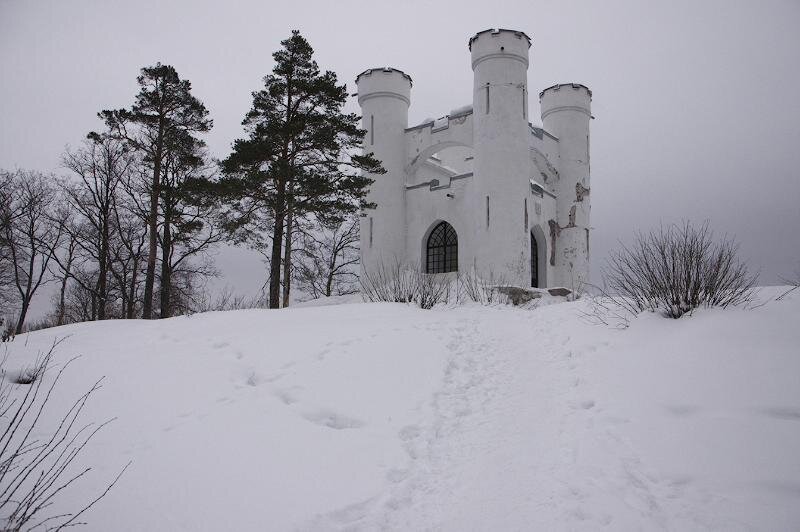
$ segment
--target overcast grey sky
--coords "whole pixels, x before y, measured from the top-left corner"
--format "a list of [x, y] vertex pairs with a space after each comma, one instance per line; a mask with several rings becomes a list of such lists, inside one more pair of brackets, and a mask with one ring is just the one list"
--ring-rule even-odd
[[[558, 82], [581, 82], [593, 89], [592, 176], [593, 274], [596, 280], [603, 257], [618, 239], [629, 239], [635, 231], [682, 220], [709, 220], [716, 231], [737, 236], [744, 257], [761, 273], [762, 284], [777, 283], [779, 276], [791, 274], [800, 260], [800, 1], [515, 1], [306, 1], [0, 0], [0, 168], [27, 168], [61, 173], [60, 156], [66, 144], [77, 145], [89, 130], [99, 128], [96, 111], [131, 105], [139, 67], [159, 62], [173, 64], [211, 111], [216, 126], [206, 139], [214, 156], [224, 157], [241, 130], [240, 123], [264, 74], [272, 69], [272, 54], [295, 27], [313, 44], [320, 67], [336, 71], [354, 93], [355, 74], [368, 67], [388, 65], [402, 69], [414, 78], [410, 122], [441, 115], [471, 101], [472, 79], [467, 42], [475, 32], [495, 26], [523, 30], [532, 38], [530, 81], [532, 117], [538, 110], [538, 90]], [[220, 281], [245, 292], [260, 287], [265, 275], [257, 256], [243, 251], [223, 251], [218, 258], [225, 277]]]

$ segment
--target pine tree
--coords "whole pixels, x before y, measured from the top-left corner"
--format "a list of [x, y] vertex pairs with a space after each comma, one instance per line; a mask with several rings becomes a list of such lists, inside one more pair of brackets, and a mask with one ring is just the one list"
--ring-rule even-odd
[[336, 74], [330, 71], [321, 72], [313, 57], [313, 50], [308, 41], [295, 30], [290, 38], [282, 41], [282, 48], [273, 54], [275, 65], [272, 73], [264, 78], [264, 89], [253, 93], [253, 105], [243, 121], [248, 138], [236, 140], [231, 155], [221, 163], [224, 175], [218, 190], [228, 198], [230, 207], [230, 230], [241, 239], [249, 240], [272, 225], [269, 285], [269, 307], [280, 307], [281, 263], [289, 269], [291, 261], [291, 248], [284, 254], [284, 238], [291, 242], [291, 229], [286, 223], [312, 213], [321, 219], [333, 219], [355, 211], [360, 207], [372, 207], [365, 202], [367, 188], [373, 181], [364, 174], [384, 173], [379, 161], [370, 154], [356, 154], [365, 132], [358, 127], [360, 116], [342, 111], [348, 97], [346, 84], [339, 85]]
[[193, 191], [209, 187], [210, 183], [207, 173], [206, 155], [203, 149], [204, 145], [185, 135], [183, 146], [172, 151], [164, 162], [161, 192], [161, 213], [162, 225], [159, 240], [162, 258], [160, 280], [160, 318], [170, 317], [175, 310], [181, 310], [175, 305], [178, 286], [176, 274], [198, 278], [206, 277], [215, 274], [213, 266], [206, 264], [190, 264], [191, 259], [205, 254], [213, 245], [222, 240], [223, 233], [211, 222], [217, 210], [217, 202]]
[[116, 135], [128, 142], [143, 155], [144, 159], [152, 168], [152, 176], [149, 183], [148, 248], [143, 307], [143, 318], [150, 319], [153, 315], [153, 297], [158, 247], [158, 219], [163, 167], [166, 159], [172, 152], [182, 147], [187, 135], [194, 139], [192, 134], [209, 131], [213, 123], [208, 117], [208, 112], [203, 103], [191, 94], [191, 82], [181, 79], [173, 66], [159, 64], [143, 68], [137, 80], [140, 90], [131, 109], [105, 110], [98, 114]]

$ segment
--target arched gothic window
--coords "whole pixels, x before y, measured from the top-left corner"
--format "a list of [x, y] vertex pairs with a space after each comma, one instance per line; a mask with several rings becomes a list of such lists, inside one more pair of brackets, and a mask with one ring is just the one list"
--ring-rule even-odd
[[458, 247], [457, 234], [451, 225], [443, 221], [438, 224], [431, 232], [427, 240], [426, 253], [426, 272], [430, 274], [435, 273], [444, 273], [458, 271]]

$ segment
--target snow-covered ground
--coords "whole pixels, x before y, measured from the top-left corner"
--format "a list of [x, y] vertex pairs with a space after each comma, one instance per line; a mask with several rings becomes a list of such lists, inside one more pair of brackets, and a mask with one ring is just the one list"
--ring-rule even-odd
[[[51, 422], [99, 377], [106, 375], [103, 389], [90, 401], [83, 420], [118, 418], [93, 440], [84, 457], [95, 469], [53, 509], [72, 509], [96, 496], [129, 460], [133, 463], [108, 496], [87, 514], [88, 530], [561, 530], [703, 530], [796, 530], [800, 528], [800, 290], [788, 297], [751, 310], [703, 310], [677, 321], [643, 314], [623, 330], [589, 324], [581, 316], [584, 302], [558, 304], [532, 310], [477, 306], [424, 310], [401, 304], [346, 304], [275, 311], [257, 310], [203, 314], [160, 321], [119, 321], [80, 324], [19, 336], [9, 347], [8, 369], [24, 366], [57, 338], [68, 337], [58, 348], [58, 361], [81, 355], [65, 373], [46, 421]], [[776, 295], [776, 289], [764, 289], [763, 298]]]

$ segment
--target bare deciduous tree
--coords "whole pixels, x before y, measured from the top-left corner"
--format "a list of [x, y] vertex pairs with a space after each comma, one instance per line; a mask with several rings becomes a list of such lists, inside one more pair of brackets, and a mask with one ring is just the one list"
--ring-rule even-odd
[[8, 208], [14, 214], [4, 229], [4, 239], [7, 243], [11, 262], [12, 285], [16, 290], [16, 301], [20, 307], [15, 330], [17, 334], [22, 332], [32, 299], [41, 285], [49, 280], [48, 266], [62, 234], [60, 225], [52, 223], [50, 211], [57, 200], [57, 192], [53, 182], [55, 178], [37, 172], [29, 171], [18, 171], [12, 177]]
[[146, 263], [147, 229], [147, 224], [135, 214], [135, 210], [129, 197], [118, 197], [113, 205], [114, 216], [115, 238], [111, 241], [110, 253], [111, 257], [110, 266], [110, 271], [120, 297], [121, 305], [120, 314], [121, 318], [131, 319], [135, 317], [141, 303], [140, 290], [142, 283], [142, 266]]
[[54, 262], [57, 266], [52, 273], [54, 278], [59, 283], [59, 292], [54, 296], [55, 316], [54, 325], [59, 326], [65, 324], [66, 308], [66, 295], [68, 286], [73, 274], [79, 251], [79, 230], [72, 230], [71, 226], [75, 223], [71, 213], [65, 203], [58, 207], [54, 216], [54, 222], [67, 228], [64, 232], [64, 237], [53, 253]]
[[64, 194], [67, 202], [79, 221], [65, 226], [67, 230], [72, 229], [71, 234], [86, 262], [91, 262], [97, 269], [96, 281], [84, 288], [95, 293], [98, 320], [106, 319], [109, 290], [109, 274], [111, 258], [110, 248], [115, 226], [115, 216], [114, 207], [117, 195], [117, 190], [125, 179], [134, 163], [134, 159], [123, 142], [109, 135], [91, 133], [82, 148], [73, 151], [67, 150], [63, 157], [64, 165], [74, 173], [76, 180], [64, 183]]
[[303, 232], [302, 245], [296, 251], [297, 262], [294, 266], [294, 275], [300, 289], [315, 298], [356, 293], [358, 289], [359, 235], [359, 221], [357, 216], [353, 215], [342, 221], [338, 221], [331, 224], [315, 223], [310, 229]]
[[16, 214], [12, 209], [15, 205], [12, 201], [13, 173], [2, 171], [0, 174], [0, 320], [8, 312], [13, 296], [12, 290], [13, 272], [10, 244], [7, 237], [9, 233], [11, 221], [15, 218]]

